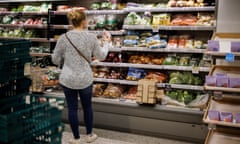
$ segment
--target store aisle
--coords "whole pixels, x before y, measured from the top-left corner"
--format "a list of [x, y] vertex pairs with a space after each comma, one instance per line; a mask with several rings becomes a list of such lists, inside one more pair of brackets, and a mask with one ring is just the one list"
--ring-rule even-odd
[[[99, 138], [93, 143], [91, 144], [194, 144], [192, 143], [180, 141], [171, 140], [162, 138], [157, 138], [153, 137], [127, 133], [112, 131], [109, 130], [97, 129], [95, 127], [94, 131], [98, 134]], [[62, 144], [68, 144], [68, 140], [72, 138], [68, 124], [67, 126], [66, 124], [65, 131], [63, 134], [62, 140]], [[85, 131], [83, 127], [80, 127], [80, 129], [81, 133], [85, 133]], [[84, 140], [85, 136], [86, 135], [82, 135], [82, 143], [85, 144]]]

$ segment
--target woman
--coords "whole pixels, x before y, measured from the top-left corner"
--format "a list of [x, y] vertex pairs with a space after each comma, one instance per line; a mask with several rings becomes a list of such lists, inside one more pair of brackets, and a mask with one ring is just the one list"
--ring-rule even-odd
[[[103, 43], [103, 47], [101, 47], [97, 38], [94, 34], [89, 33], [85, 30], [87, 26], [86, 17], [83, 11], [76, 9], [74, 9], [67, 14], [69, 22], [73, 25], [73, 29], [65, 34], [60, 36], [52, 55], [52, 59], [53, 63], [60, 66], [63, 61], [63, 66], [61, 74], [59, 80], [64, 92], [68, 106], [68, 118], [74, 138], [74, 139], [69, 142], [71, 144], [79, 144], [80, 142], [79, 126], [78, 113], [78, 94], [80, 97], [84, 116], [84, 120], [86, 128], [87, 135], [86, 142], [90, 143], [97, 139], [97, 135], [92, 132], [93, 122], [93, 114], [91, 101], [92, 95], [92, 90], [93, 76], [90, 64], [93, 56], [97, 59], [104, 60], [107, 55], [108, 51], [108, 44], [111, 40], [109, 35], [104, 35], [105, 40]], [[74, 46], [85, 56], [85, 58], [78, 53]]]

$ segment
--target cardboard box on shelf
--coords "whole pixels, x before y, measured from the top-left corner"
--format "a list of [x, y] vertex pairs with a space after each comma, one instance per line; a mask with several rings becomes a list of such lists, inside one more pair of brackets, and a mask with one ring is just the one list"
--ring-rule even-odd
[[148, 104], [155, 104], [157, 101], [156, 94], [157, 88], [156, 86], [157, 82], [156, 80], [142, 79], [138, 81], [138, 83], [137, 96], [136, 101], [141, 104], [145, 103]]
[[219, 48], [218, 52], [223, 52], [227, 53], [232, 52], [240, 52], [239, 46], [240, 38], [240, 33], [214, 33], [211, 39], [214, 41], [218, 41], [219, 43]]

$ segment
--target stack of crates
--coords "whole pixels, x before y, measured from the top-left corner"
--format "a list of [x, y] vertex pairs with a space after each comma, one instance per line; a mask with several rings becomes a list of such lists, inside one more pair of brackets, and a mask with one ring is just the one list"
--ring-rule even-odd
[[24, 76], [24, 66], [26, 62], [30, 62], [31, 58], [29, 54], [29, 50], [31, 45], [31, 42], [27, 40], [0, 40], [0, 144], [41, 144], [45, 143], [54, 144], [61, 144], [61, 139], [64, 126], [61, 122], [62, 110], [64, 101], [60, 98], [46, 97], [29, 94], [29, 87], [31, 84], [31, 80], [25, 77]]

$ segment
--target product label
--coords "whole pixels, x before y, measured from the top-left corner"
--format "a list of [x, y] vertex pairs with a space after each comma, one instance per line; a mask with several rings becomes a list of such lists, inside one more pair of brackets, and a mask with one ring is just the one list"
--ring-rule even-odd
[[207, 47], [208, 51], [219, 51], [220, 44], [219, 46], [219, 41], [213, 40], [208, 40], [208, 49]]
[[225, 59], [227, 62], [234, 62], [235, 58], [235, 55], [232, 53], [227, 53]]

